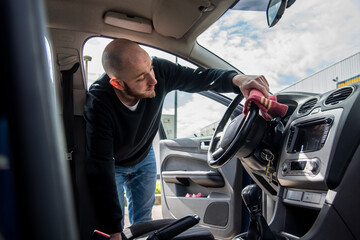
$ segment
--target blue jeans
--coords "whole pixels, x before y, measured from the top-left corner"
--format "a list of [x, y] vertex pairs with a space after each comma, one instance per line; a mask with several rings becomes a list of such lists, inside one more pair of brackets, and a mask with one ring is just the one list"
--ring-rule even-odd
[[155, 200], [156, 176], [156, 162], [153, 148], [151, 147], [149, 153], [144, 160], [137, 164], [136, 165], [127, 167], [115, 165], [115, 176], [119, 200], [122, 210], [123, 215], [122, 226], [124, 226], [124, 219], [125, 215], [124, 208], [125, 205], [124, 200], [124, 189], [126, 193], [129, 221], [131, 225], [136, 223], [148, 221], [152, 220], [152, 210]]

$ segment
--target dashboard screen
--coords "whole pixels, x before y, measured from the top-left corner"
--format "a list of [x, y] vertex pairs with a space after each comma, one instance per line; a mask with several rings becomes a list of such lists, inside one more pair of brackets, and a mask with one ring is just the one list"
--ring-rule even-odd
[[306, 166], [306, 163], [308, 162], [304, 161], [292, 161], [290, 164], [290, 168], [292, 171], [297, 170], [304, 170]]
[[328, 126], [325, 122], [324, 124], [301, 126], [298, 128], [298, 132], [297, 137], [295, 144], [294, 149], [297, 152], [305, 152], [316, 151], [320, 149], [323, 145], [326, 139], [327, 135], [327, 126]]

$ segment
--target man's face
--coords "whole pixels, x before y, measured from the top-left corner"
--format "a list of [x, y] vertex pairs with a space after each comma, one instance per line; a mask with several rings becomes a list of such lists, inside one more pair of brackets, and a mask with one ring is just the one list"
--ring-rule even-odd
[[151, 59], [146, 53], [135, 59], [129, 60], [129, 64], [128, 62], [127, 67], [123, 72], [123, 75], [121, 81], [123, 82], [124, 90], [123, 90], [127, 95], [141, 99], [144, 98], [151, 98], [155, 97], [155, 86], [157, 83], [154, 72]]

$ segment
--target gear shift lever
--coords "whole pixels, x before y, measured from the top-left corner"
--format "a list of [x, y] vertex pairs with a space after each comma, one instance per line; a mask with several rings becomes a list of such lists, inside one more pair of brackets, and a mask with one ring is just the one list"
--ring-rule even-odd
[[245, 187], [242, 191], [242, 197], [244, 201], [244, 202], [248, 209], [250, 213], [256, 213], [259, 211], [261, 211], [261, 202], [260, 193], [261, 193], [260, 189], [257, 185], [253, 184], [254, 185], [249, 185]]
[[250, 213], [250, 224], [246, 240], [256, 240], [260, 239], [265, 240], [276, 240], [261, 212], [261, 194], [260, 196], [261, 191], [259, 187], [255, 184], [251, 185], [247, 185], [242, 191], [242, 198]]

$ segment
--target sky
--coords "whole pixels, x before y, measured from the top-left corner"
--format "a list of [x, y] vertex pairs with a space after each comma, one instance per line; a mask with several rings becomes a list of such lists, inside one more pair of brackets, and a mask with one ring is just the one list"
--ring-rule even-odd
[[[297, 0], [291, 7], [287, 9], [279, 22], [273, 27], [268, 29], [265, 12], [247, 11], [229, 11], [197, 39], [199, 43], [221, 57], [246, 74], [265, 75], [270, 85], [270, 90], [274, 93], [329, 66], [355, 54], [360, 51], [360, 0], [328, 0], [324, 1], [306, 0]], [[185, 95], [178, 105], [179, 121], [182, 127], [180, 137], [193, 136], [193, 127], [198, 129], [221, 118], [224, 110], [208, 101], [201, 96], [191, 96]], [[85, 45], [83, 54], [94, 57], [89, 64], [89, 78], [97, 78], [99, 74], [103, 73], [100, 58], [103, 49], [110, 40], [92, 39], [90, 44]], [[163, 113], [170, 114], [174, 113], [173, 104], [164, 106]], [[165, 53], [155, 52], [159, 57], [170, 58]], [[202, 113], [204, 109], [210, 109], [214, 114]], [[154, 55], [152, 50], [147, 49], [150, 55]]]

